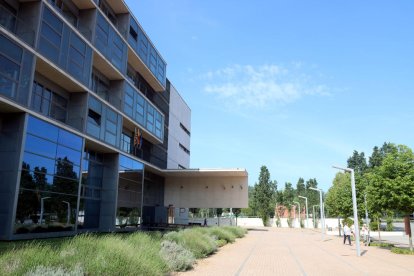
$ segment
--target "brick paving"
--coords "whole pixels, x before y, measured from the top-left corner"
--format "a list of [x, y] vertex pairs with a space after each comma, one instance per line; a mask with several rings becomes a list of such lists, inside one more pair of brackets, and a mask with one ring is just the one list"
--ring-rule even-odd
[[367, 247], [361, 245], [362, 256], [357, 258], [355, 243], [351, 246], [342, 244], [342, 238], [334, 236], [326, 236], [326, 240], [322, 241], [320, 233], [312, 230], [271, 228], [259, 228], [254, 230], [250, 230], [246, 237], [239, 239], [234, 243], [223, 247], [215, 254], [205, 259], [199, 260], [193, 270], [176, 274], [181, 276], [204, 275], [320, 275], [414, 275], [414, 255], [399, 255], [377, 247]]

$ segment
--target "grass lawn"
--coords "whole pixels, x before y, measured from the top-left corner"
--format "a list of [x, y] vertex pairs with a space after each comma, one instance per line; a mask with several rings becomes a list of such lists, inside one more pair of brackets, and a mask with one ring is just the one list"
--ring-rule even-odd
[[171, 271], [187, 270], [192, 267], [196, 258], [205, 257], [215, 252], [218, 247], [244, 236], [247, 230], [237, 227], [211, 227], [203, 228], [199, 227], [163, 234], [156, 232], [151, 233], [143, 232], [137, 232], [129, 234], [84, 234], [73, 237], [39, 240], [8, 242], [0, 242], [0, 275], [118, 275], [164, 275]]

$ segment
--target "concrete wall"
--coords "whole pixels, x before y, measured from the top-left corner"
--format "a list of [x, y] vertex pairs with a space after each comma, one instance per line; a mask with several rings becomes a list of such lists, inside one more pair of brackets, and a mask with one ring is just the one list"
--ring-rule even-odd
[[20, 160], [22, 148], [23, 134], [25, 119], [24, 114], [18, 114], [0, 114], [0, 194], [0, 239], [9, 239], [11, 234], [12, 224], [14, 224], [14, 208], [17, 198], [16, 192], [18, 187], [20, 164]]
[[194, 177], [167, 177], [166, 179], [164, 205], [165, 207], [171, 205], [175, 207], [188, 208], [248, 208], [248, 181], [247, 176], [234, 176], [220, 177], [196, 176]]
[[167, 169], [178, 169], [180, 165], [186, 168], [190, 168], [190, 155], [183, 151], [179, 146], [180, 143], [190, 151], [190, 136], [180, 127], [180, 123], [184, 125], [187, 130], [191, 132], [191, 110], [171, 83], [170, 94], [170, 105], [168, 143], [168, 148]]

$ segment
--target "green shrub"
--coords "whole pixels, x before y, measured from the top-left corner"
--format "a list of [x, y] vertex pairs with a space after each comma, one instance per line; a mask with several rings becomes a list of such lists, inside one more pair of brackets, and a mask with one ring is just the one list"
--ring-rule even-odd
[[378, 229], [378, 221], [374, 220], [370, 222], [370, 227], [371, 231], [377, 231]]
[[82, 276], [86, 274], [84, 272], [81, 266], [76, 267], [72, 270], [67, 270], [60, 267], [49, 267], [39, 266], [34, 269], [29, 271], [26, 275], [27, 276]]
[[182, 246], [176, 243], [171, 241], [166, 240], [161, 243], [161, 248], [160, 253], [161, 257], [165, 260], [169, 268], [173, 271], [184, 271], [191, 268], [195, 261], [194, 255], [190, 251], [186, 249]]
[[403, 248], [393, 247], [391, 250], [391, 252], [398, 254], [414, 255], [414, 251], [409, 251], [411, 250], [407, 248]]
[[217, 246], [220, 247], [221, 247], [227, 244], [227, 241], [225, 240], [216, 240]]
[[372, 242], [371, 241], [370, 246], [375, 246], [387, 248], [394, 247], [394, 244], [388, 243], [376, 242]]
[[225, 228], [221, 227], [213, 227], [209, 228], [210, 235], [216, 237], [216, 239], [220, 240], [224, 240], [228, 243], [232, 243], [235, 241], [236, 237], [232, 232]]
[[393, 223], [393, 217], [387, 217], [386, 222], [386, 231], [392, 231], [394, 230]]
[[221, 227], [233, 233], [236, 237], [236, 238], [240, 238], [244, 237], [247, 232], [247, 229], [240, 227], [228, 226], [224, 226], [226, 227]]
[[178, 232], [170, 232], [163, 237], [168, 240], [173, 241], [181, 245], [192, 252], [196, 258], [200, 258], [205, 257], [211, 254], [217, 250], [217, 244], [214, 238], [208, 235], [208, 230], [205, 228], [198, 227], [196, 228], [188, 229]]

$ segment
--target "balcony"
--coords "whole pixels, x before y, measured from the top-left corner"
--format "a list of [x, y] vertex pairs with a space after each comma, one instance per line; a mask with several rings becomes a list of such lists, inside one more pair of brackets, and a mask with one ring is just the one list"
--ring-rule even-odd
[[[40, 2], [30, 2], [28, 3], [20, 3], [20, 7], [18, 11], [13, 10], [13, 8], [4, 6], [0, 4], [0, 25], [9, 31], [14, 34], [28, 44], [33, 47], [35, 42], [36, 32], [39, 20], [40, 8]], [[18, 13], [20, 17], [16, 16]]]

